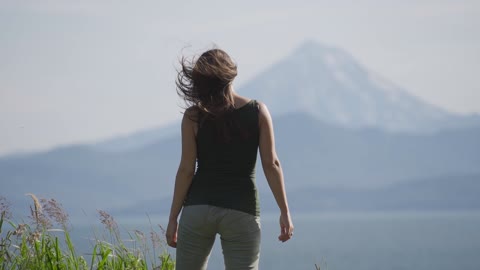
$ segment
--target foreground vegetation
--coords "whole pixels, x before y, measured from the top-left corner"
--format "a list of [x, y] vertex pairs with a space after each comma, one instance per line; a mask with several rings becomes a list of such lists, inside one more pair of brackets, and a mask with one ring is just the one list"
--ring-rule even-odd
[[[152, 227], [148, 234], [138, 230], [126, 232], [128, 236], [128, 240], [123, 240], [118, 226], [113, 217], [104, 211], [98, 211], [100, 221], [104, 227], [103, 237], [95, 236], [92, 241], [91, 254], [80, 254], [76, 251], [71, 239], [69, 231], [68, 216], [59, 203], [53, 199], [38, 199], [34, 194], [27, 194], [33, 199], [33, 204], [30, 208], [29, 222], [16, 224], [12, 219], [8, 203], [4, 197], [0, 197], [0, 270], [8, 270], [39, 269], [58, 270], [110, 269], [115, 270], [120, 269], [124, 270], [133, 269], [170, 270], [175, 268], [174, 261], [167, 252], [165, 240]], [[164, 236], [162, 227], [158, 226], [162, 232]]]
[[[128, 238], [124, 240], [121, 236], [120, 229], [113, 217], [105, 211], [98, 211], [99, 219], [104, 228], [99, 237], [96, 233], [92, 239], [91, 253], [81, 255], [75, 248], [70, 237], [68, 215], [59, 203], [53, 199], [38, 199], [34, 194], [28, 194], [32, 199], [33, 203], [30, 207], [29, 222], [15, 223], [12, 219], [12, 215], [9, 208], [9, 204], [5, 198], [0, 195], [0, 270], [24, 270], [28, 269], [43, 270], [138, 270], [175, 270], [175, 262], [166, 249], [166, 243], [163, 237], [164, 229], [159, 225], [161, 235], [157, 233], [151, 225], [148, 234], [138, 230], [127, 231]], [[315, 269], [320, 270], [320, 266], [315, 263]]]

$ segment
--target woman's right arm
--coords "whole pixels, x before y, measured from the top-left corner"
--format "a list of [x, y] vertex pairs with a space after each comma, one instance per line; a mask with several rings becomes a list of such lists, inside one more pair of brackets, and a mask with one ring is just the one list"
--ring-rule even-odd
[[259, 146], [261, 161], [265, 176], [279, 208], [281, 213], [280, 220], [281, 233], [279, 237], [280, 241], [284, 242], [288, 240], [292, 237], [294, 228], [291, 219], [285, 189], [282, 169], [275, 148], [275, 144], [273, 126], [272, 120], [269, 112], [265, 104], [259, 103], [260, 110], [259, 111], [259, 121], [260, 133]]
[[196, 150], [195, 129], [196, 124], [190, 119], [191, 111], [187, 110], [184, 115], [182, 122], [182, 127], [181, 131], [182, 137], [182, 151], [180, 164], [177, 173], [175, 183], [174, 191], [168, 224], [166, 232], [167, 244], [172, 247], [176, 247], [178, 223], [177, 220], [183, 206], [184, 201], [192, 181], [193, 176], [195, 172], [195, 166], [197, 154]]

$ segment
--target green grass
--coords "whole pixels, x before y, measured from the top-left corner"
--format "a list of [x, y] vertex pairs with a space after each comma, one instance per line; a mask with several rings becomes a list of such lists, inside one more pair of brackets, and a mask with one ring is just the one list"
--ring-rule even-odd
[[4, 197], [0, 197], [0, 270], [21, 270], [28, 269], [51, 270], [68, 270], [72, 269], [79, 270], [89, 269], [122, 270], [137, 269], [150, 270], [168, 270], [175, 269], [175, 262], [167, 251], [165, 240], [150, 225], [149, 237], [141, 231], [128, 232], [128, 245], [122, 240], [119, 228], [112, 216], [103, 211], [99, 211], [100, 221], [105, 226], [101, 237], [95, 235], [91, 254], [78, 254], [71, 240], [68, 225], [68, 216], [59, 203], [52, 199], [48, 200], [43, 199], [38, 200], [33, 194], [29, 194], [34, 202], [30, 209], [31, 215], [28, 222], [16, 224], [12, 220], [8, 205]]
[[[163, 237], [163, 229], [159, 227], [162, 233], [158, 234], [153, 228], [149, 219], [150, 229], [148, 234], [138, 230], [127, 232], [128, 240], [123, 240], [119, 227], [113, 217], [105, 211], [98, 211], [100, 222], [103, 226], [103, 230], [99, 233], [92, 232], [94, 238], [90, 254], [79, 254], [71, 240], [68, 223], [68, 216], [60, 204], [53, 199], [38, 199], [34, 194], [27, 194], [33, 199], [33, 204], [30, 208], [29, 222], [16, 224], [12, 221], [8, 203], [4, 197], [0, 196], [0, 270], [23, 270], [27, 269], [44, 270], [137, 270], [175, 270], [175, 262], [166, 249], [166, 242]], [[328, 269], [325, 261], [322, 270]], [[315, 269], [320, 270], [320, 265], [315, 264]]]

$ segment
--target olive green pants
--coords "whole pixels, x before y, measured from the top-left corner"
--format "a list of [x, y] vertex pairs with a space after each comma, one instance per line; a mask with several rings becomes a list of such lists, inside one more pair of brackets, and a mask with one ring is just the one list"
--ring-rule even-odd
[[260, 252], [260, 242], [261, 234], [259, 217], [246, 213], [240, 211], [207, 205], [191, 205], [183, 208], [179, 224], [176, 253], [176, 270], [203, 270], [207, 269], [208, 260], [217, 232], [220, 236], [226, 270], [237, 270], [258, 269], [259, 256]]

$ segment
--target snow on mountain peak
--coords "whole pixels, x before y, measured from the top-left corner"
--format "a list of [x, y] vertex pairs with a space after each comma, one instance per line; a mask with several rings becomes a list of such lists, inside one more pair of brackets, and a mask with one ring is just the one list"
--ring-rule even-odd
[[362, 127], [367, 126], [385, 129], [390, 131], [417, 132], [432, 131], [458, 125], [459, 116], [451, 114], [442, 109], [426, 103], [385, 79], [364, 67], [352, 56], [344, 50], [312, 41], [307, 41], [293, 51], [293, 53], [259, 75], [241, 89], [245, 95], [260, 99], [267, 103], [273, 114], [281, 114], [299, 111], [306, 112], [321, 120], [348, 127]]

